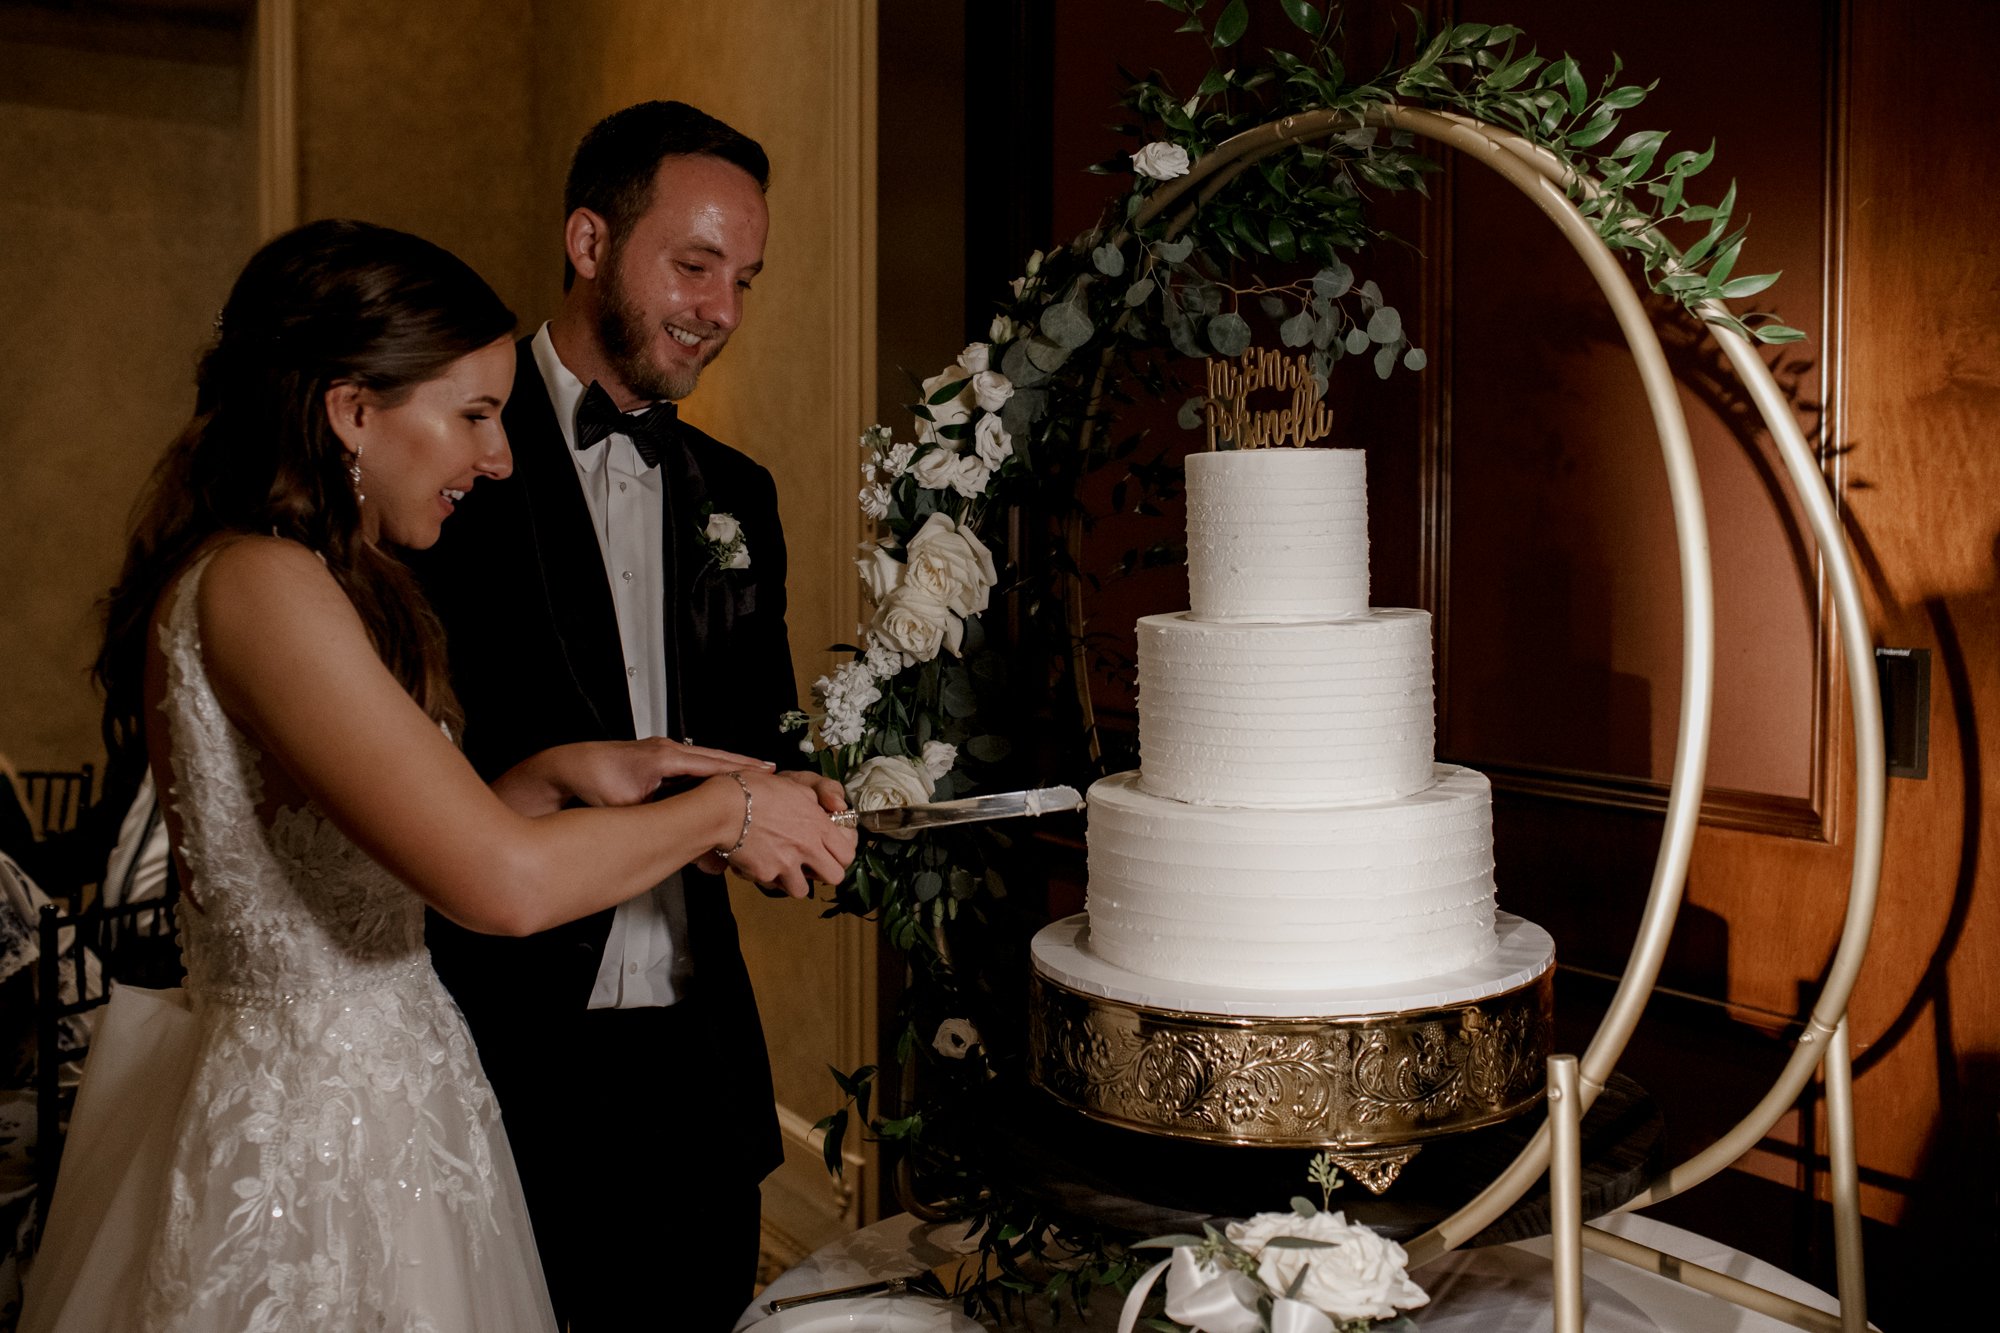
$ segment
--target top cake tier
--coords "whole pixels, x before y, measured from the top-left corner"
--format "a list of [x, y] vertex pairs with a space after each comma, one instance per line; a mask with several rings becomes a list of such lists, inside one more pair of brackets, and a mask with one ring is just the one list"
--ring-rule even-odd
[[1369, 588], [1365, 454], [1355, 449], [1270, 448], [1191, 454], [1186, 461], [1190, 614], [1196, 620], [1216, 622], [1299, 622], [1359, 615], [1369, 610]]

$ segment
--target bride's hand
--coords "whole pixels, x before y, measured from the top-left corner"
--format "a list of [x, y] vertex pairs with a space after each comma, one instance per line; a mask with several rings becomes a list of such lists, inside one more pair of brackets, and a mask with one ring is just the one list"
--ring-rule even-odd
[[684, 744], [661, 737], [635, 741], [582, 742], [555, 747], [530, 757], [494, 781], [491, 787], [513, 810], [526, 815], [548, 814], [573, 802], [601, 808], [641, 804], [653, 796], [664, 781], [681, 778], [701, 779], [732, 771], [771, 771], [773, 764], [723, 750]]

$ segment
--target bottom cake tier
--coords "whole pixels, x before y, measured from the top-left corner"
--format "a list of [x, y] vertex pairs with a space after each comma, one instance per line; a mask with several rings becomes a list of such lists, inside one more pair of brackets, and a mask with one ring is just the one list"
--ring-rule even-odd
[[1030, 1080], [1048, 1093], [1094, 1119], [1162, 1135], [1215, 1142], [1330, 1148], [1371, 1187], [1384, 1186], [1423, 1141], [1501, 1121], [1535, 1106], [1543, 1094], [1553, 1021], [1553, 940], [1541, 927], [1502, 912], [1493, 949], [1476, 965], [1396, 987], [1323, 989], [1276, 995], [1244, 988], [1170, 984], [1121, 969], [1095, 953], [1083, 915], [1053, 923], [1034, 938], [1030, 1004]]
[[1277, 809], [1195, 804], [1154, 796], [1141, 789], [1138, 773], [1121, 773], [1094, 783], [1088, 794], [1088, 910], [1094, 952], [1131, 972], [1178, 982], [1235, 985], [1277, 991], [1340, 985], [1388, 985], [1475, 964], [1495, 947], [1490, 784], [1474, 770], [1439, 764], [1434, 785], [1410, 795], [1349, 805]]

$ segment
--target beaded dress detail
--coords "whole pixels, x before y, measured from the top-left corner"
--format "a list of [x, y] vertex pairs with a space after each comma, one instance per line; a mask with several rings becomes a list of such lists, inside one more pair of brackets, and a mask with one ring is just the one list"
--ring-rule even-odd
[[[423, 940], [423, 903], [311, 806], [264, 815], [260, 753], [225, 716], [203, 668], [196, 609], [203, 559], [182, 578], [161, 629], [174, 782], [166, 800], [177, 816], [194, 901], [179, 912], [185, 990], [117, 993], [150, 1007], [155, 1036], [120, 1044], [110, 1014], [85, 1074], [44, 1252], [67, 1299], [33, 1281], [23, 1328], [233, 1329], [275, 1333], [328, 1329], [417, 1333], [554, 1328], [521, 1190], [494, 1100], [460, 1013], [435, 976]], [[135, 1295], [128, 1306], [93, 1311], [88, 1289], [111, 1282]], [[151, 1066], [140, 1082], [127, 1070], [99, 1070], [126, 1045]], [[152, 1147], [118, 1148], [136, 1118], [153, 1118]], [[135, 1158], [109, 1187], [102, 1160], [71, 1167], [109, 1151]], [[104, 1088], [141, 1088], [144, 1104], [108, 1104]]]

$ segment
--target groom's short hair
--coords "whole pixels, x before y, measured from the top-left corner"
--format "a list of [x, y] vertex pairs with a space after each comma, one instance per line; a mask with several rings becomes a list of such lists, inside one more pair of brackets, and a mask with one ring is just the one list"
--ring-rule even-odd
[[[581, 208], [590, 209], [608, 221], [614, 246], [621, 244], [630, 227], [650, 206], [654, 180], [663, 159], [678, 156], [711, 156], [739, 167], [753, 178], [761, 190], [768, 190], [770, 168], [767, 154], [758, 142], [686, 102], [653, 100], [628, 107], [601, 120], [584, 135], [573, 157], [565, 187], [564, 218]], [[565, 260], [564, 291], [572, 285], [575, 271]]]

